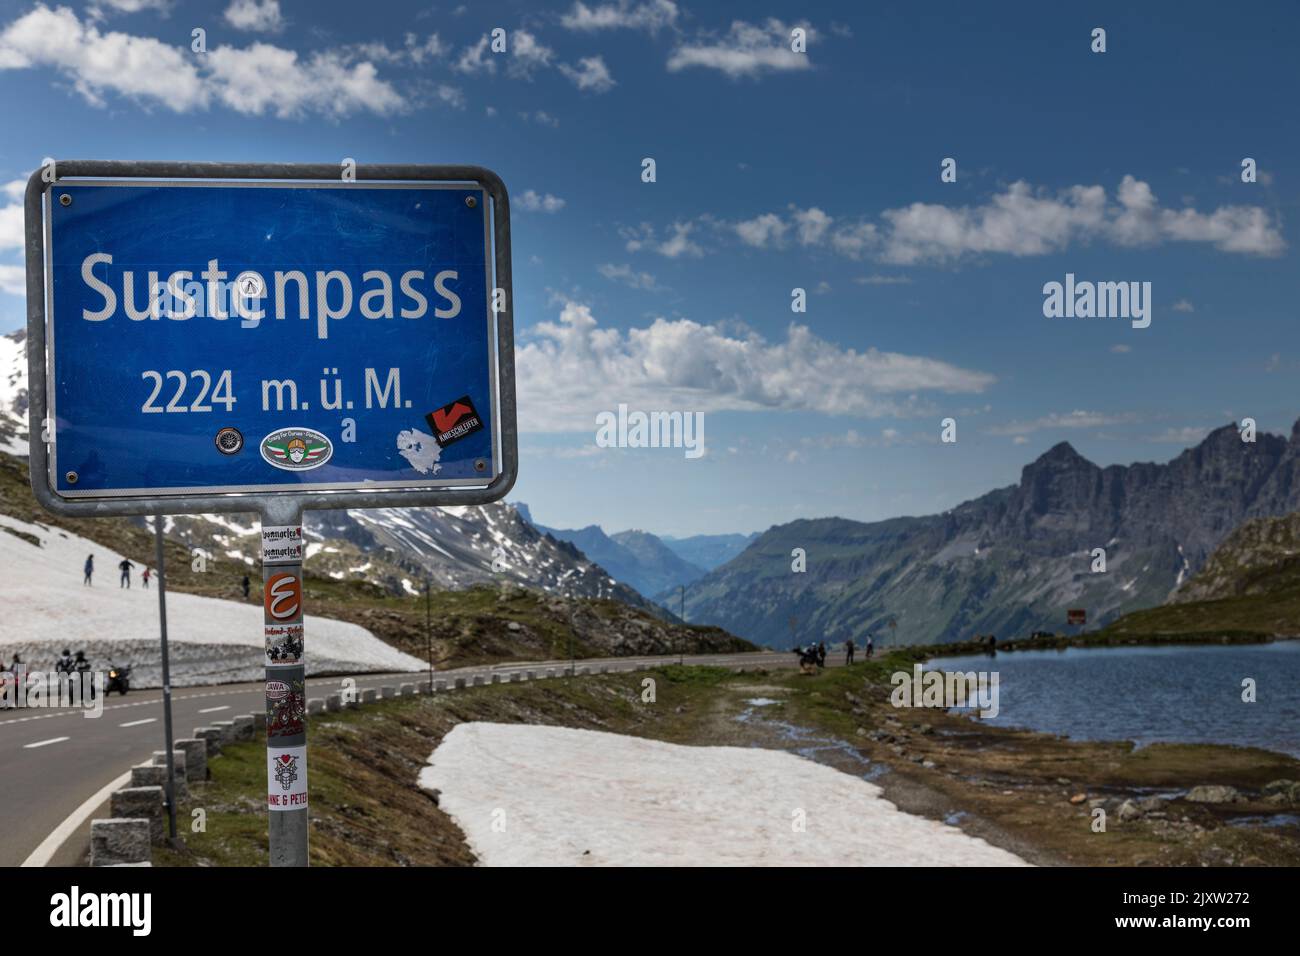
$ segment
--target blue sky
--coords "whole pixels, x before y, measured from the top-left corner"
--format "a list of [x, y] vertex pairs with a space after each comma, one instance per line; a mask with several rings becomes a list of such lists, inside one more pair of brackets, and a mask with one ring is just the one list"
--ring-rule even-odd
[[[479, 163], [499, 171], [512, 192], [523, 470], [515, 494], [543, 524], [682, 534], [759, 530], [800, 517], [838, 515], [866, 520], [938, 511], [1018, 478], [1023, 465], [1062, 439], [1099, 464], [1168, 460], [1212, 428], [1250, 415], [1266, 430], [1286, 432], [1300, 415], [1297, 244], [1296, 6], [1257, 4], [1245, 15], [1194, 2], [1148, 14], [1130, 4], [889, 4], [628, 2], [457, 4], [101, 1], [58, 5], [0, 1], [0, 186], [21, 180], [46, 157], [80, 158]], [[706, 456], [688, 460], [680, 449], [608, 449], [595, 446], [595, 414], [618, 408], [704, 412]], [[1042, 286], [1069, 273], [1081, 280], [1151, 282], [1152, 321], [1044, 318]], [[14, 186], [0, 196], [0, 332], [22, 325], [20, 208]], [[506, 30], [508, 53], [492, 54], [483, 39], [497, 26]], [[938, 442], [942, 418], [957, 419], [957, 443]], [[790, 52], [792, 28], [808, 31], [807, 54]], [[1106, 28], [1106, 53], [1090, 51], [1092, 28]], [[807, 289], [807, 312], [790, 311], [794, 287]], [[206, 29], [207, 53], [190, 52], [194, 28]], [[642, 158], [655, 158], [657, 182], [641, 182]], [[956, 159], [957, 181], [940, 182], [943, 158]], [[1257, 182], [1240, 181], [1244, 157], [1257, 161]]]

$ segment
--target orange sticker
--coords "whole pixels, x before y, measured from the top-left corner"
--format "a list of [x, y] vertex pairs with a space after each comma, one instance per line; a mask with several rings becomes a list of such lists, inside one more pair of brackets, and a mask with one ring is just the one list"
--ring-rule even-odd
[[268, 577], [264, 589], [264, 605], [267, 615], [273, 620], [279, 622], [291, 621], [299, 615], [302, 600], [300, 579], [293, 573], [280, 573]]

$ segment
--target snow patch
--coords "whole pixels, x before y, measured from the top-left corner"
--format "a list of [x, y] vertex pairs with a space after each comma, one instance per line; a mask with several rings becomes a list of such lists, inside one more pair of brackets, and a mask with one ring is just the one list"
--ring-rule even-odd
[[[608, 733], [567, 728], [473, 722], [457, 725], [446, 735], [419, 776], [420, 787], [442, 791], [438, 805], [458, 823], [476, 856], [486, 865], [756, 866], [819, 865], [998, 866], [1027, 865], [1020, 858], [946, 824], [901, 812], [871, 783], [787, 752], [754, 748], [684, 746]], [[792, 833], [792, 809], [804, 810], [807, 832]], [[501, 809], [509, 822], [505, 832], [493, 832]]]
[[[50, 667], [62, 648], [84, 649], [95, 666], [114, 660], [135, 665], [131, 683], [148, 688], [161, 685], [157, 592], [141, 588], [135, 573], [131, 589], [118, 588], [117, 564], [123, 556], [100, 544], [61, 530], [41, 527], [0, 515], [0, 526], [36, 536], [41, 546], [0, 530], [0, 609], [5, 625], [0, 638], [0, 656], [7, 660], [16, 652], [32, 667]], [[166, 595], [173, 684], [185, 686], [264, 678], [263, 613], [261, 604], [217, 599], [172, 591]], [[356, 624], [306, 616], [307, 674], [367, 671], [420, 671], [428, 665], [387, 645]], [[94, 586], [82, 585], [82, 568], [88, 554], [95, 554]]]

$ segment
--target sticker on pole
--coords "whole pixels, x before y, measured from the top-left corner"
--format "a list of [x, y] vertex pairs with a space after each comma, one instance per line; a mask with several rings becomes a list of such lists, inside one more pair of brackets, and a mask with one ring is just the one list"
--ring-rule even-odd
[[305, 683], [302, 679], [286, 681], [271, 679], [266, 681], [267, 730], [268, 739], [291, 737], [304, 733], [306, 712]]
[[285, 526], [263, 525], [261, 529], [261, 560], [264, 565], [285, 564], [301, 564], [304, 559], [302, 530], [301, 526]]
[[306, 746], [278, 748], [269, 747], [267, 751], [268, 771], [268, 788], [267, 805], [269, 810], [278, 811], [304, 809], [308, 807]]
[[279, 625], [275, 624], [266, 624], [264, 628], [266, 666], [300, 665], [302, 663], [304, 647], [304, 626], [300, 624]]
[[498, 330], [493, 307], [497, 265], [488, 190], [476, 182], [302, 182], [97, 180], [86, 178], [53, 183], [46, 198], [47, 359], [46, 414], [51, 424], [46, 470], [49, 488], [58, 498], [102, 500], [317, 491], [390, 492], [396, 505], [406, 491], [488, 487], [501, 474]]

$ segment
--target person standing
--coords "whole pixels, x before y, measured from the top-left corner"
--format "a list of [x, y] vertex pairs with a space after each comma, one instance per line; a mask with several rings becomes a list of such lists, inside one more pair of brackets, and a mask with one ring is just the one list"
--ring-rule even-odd
[[241, 585], [243, 596], [245, 600], [249, 599], [250, 593], [250, 578], [246, 573], [242, 579]]
[[120, 582], [120, 587], [130, 588], [130, 572], [134, 567], [133, 563], [128, 559], [124, 558], [118, 566], [121, 573]]
[[873, 655], [873, 640], [871, 635], [868, 635], [865, 646], [866, 656], [869, 660]]
[[94, 557], [91, 553], [87, 558], [84, 565], [84, 571], [83, 586], [92, 586], [92, 579], [94, 568]]
[[90, 700], [95, 698], [94, 685], [90, 662], [86, 659], [84, 650], [78, 650], [72, 665], [72, 672], [78, 675], [78, 680], [81, 681], [83, 696], [88, 692]]
[[151, 575], [150, 569], [147, 567], [142, 570], [142, 584], [145, 589], [148, 589]]
[[850, 638], [845, 642], [846, 654], [846, 666], [854, 664], [855, 644], [852, 638]]
[[818, 643], [817, 652], [817, 666], [824, 669], [827, 651], [824, 640]]

